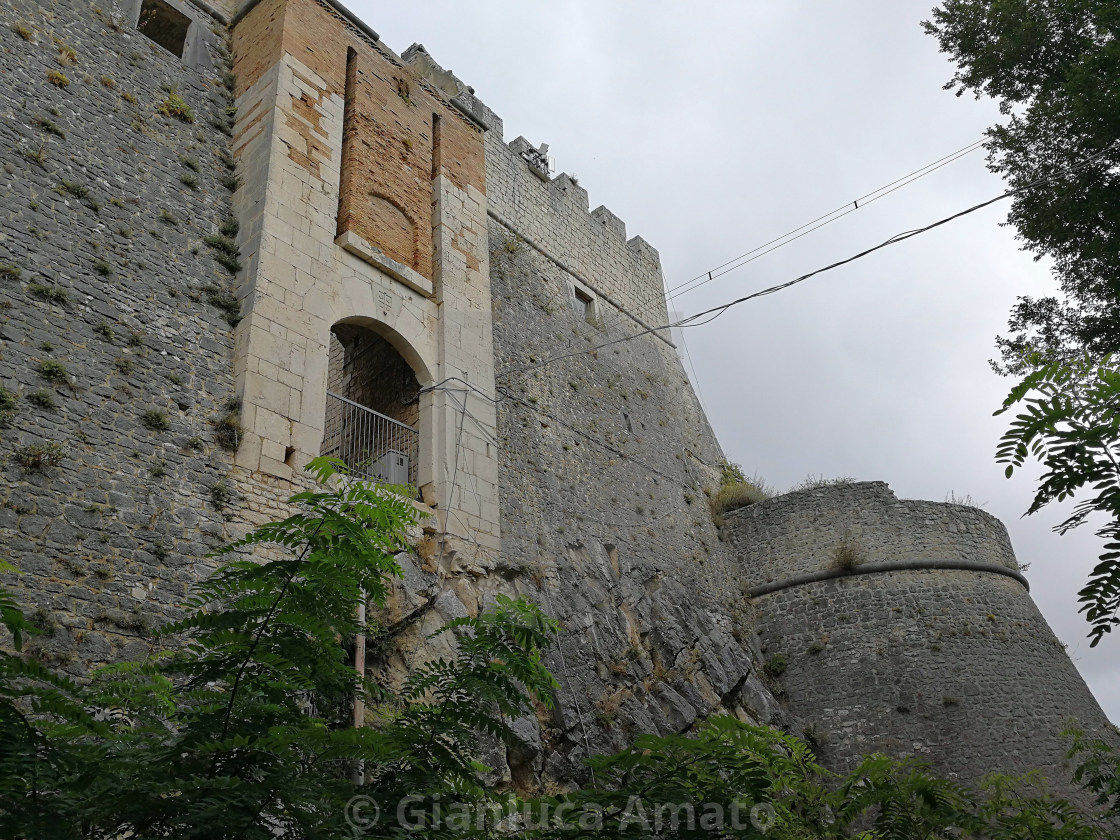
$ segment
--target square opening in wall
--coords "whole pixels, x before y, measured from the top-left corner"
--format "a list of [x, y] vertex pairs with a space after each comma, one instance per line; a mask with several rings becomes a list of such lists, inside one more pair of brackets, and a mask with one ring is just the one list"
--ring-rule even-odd
[[162, 0], [142, 0], [137, 29], [150, 39], [178, 57], [182, 58], [188, 32], [192, 19]]
[[574, 290], [576, 312], [584, 319], [588, 321], [593, 320], [594, 315], [593, 298], [577, 286]]

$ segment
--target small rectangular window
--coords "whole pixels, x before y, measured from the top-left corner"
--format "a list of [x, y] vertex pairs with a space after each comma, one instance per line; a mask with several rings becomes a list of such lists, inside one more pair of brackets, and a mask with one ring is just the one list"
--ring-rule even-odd
[[176, 56], [182, 59], [187, 36], [192, 19], [162, 0], [142, 0], [137, 26], [138, 31]]
[[578, 287], [574, 289], [576, 311], [584, 320], [591, 321], [594, 315], [593, 298]]

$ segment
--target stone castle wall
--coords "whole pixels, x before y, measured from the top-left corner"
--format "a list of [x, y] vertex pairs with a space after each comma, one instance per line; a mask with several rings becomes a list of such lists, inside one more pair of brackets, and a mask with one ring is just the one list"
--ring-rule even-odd
[[1038, 767], [1059, 795], [1076, 796], [1064, 756], [1070, 741], [1060, 733], [1071, 720], [1097, 735], [1107, 733], [1107, 720], [1027, 592], [1002, 523], [982, 511], [965, 506], [896, 499], [884, 483], [829, 486], [790, 494], [727, 514], [728, 534], [759, 615], [759, 631], [769, 669], [780, 682], [784, 703], [816, 740], [825, 765], [848, 771], [862, 755], [873, 751], [924, 758], [940, 771], [972, 783], [987, 772], [1023, 773]]
[[[566, 174], [551, 178], [541, 154], [522, 138], [505, 143], [500, 119], [418, 45], [398, 55], [328, 0], [170, 2], [194, 20], [183, 60], [134, 31], [138, 0], [105, 5], [1, 0], [15, 24], [0, 31], [0, 191], [0, 383], [15, 399], [3, 441], [0, 542], [24, 575], [2, 577], [49, 632], [35, 641], [37, 656], [71, 670], [147, 651], [145, 629], [174, 615], [190, 584], [211, 569], [203, 555], [245, 524], [283, 517], [302, 463], [321, 449], [333, 329], [374, 332], [401, 356], [369, 372], [395, 382], [392, 400], [413, 412], [422, 438], [420, 480], [430, 517], [384, 616], [397, 647], [371, 653], [366, 665], [391, 682], [448, 644], [428, 637], [447, 619], [478, 612], [498, 591], [532, 597], [563, 624], [548, 663], [562, 683], [555, 712], [514, 723], [527, 748], [494, 749], [495, 776], [522, 787], [581, 778], [584, 755], [623, 747], [639, 732], [685, 732], [704, 716], [723, 710], [760, 723], [808, 724], [827, 762], [842, 768], [870, 749], [921, 755], [966, 778], [980, 770], [1044, 768], [1062, 790], [1060, 724], [1070, 712], [1097, 731], [1104, 717], [1027, 595], [1002, 525], [971, 508], [896, 500], [881, 483], [808, 491], [732, 513], [724, 535], [713, 526], [704, 491], [717, 484], [722, 453], [668, 338], [658, 253], [603, 207], [588, 213], [587, 192]], [[237, 113], [231, 118], [225, 22], [232, 24]], [[36, 468], [34, 444], [65, 445], [60, 462]], [[193, 110], [193, 122], [166, 115], [173, 91]], [[228, 452], [230, 420], [240, 416], [245, 436]], [[235, 235], [243, 270], [225, 252]]]
[[[77, 675], [93, 664], [147, 652], [144, 630], [169, 619], [191, 583], [211, 567], [203, 555], [224, 539], [230, 454], [218, 444], [215, 422], [227, 414], [232, 396], [230, 274], [204, 242], [230, 214], [227, 120], [230, 101], [221, 72], [229, 67], [225, 39], [210, 29], [215, 23], [193, 7], [197, 62], [181, 60], [138, 33], [110, 4], [5, 0], [0, 47], [0, 385], [16, 397], [14, 415], [0, 433], [0, 554], [23, 572], [2, 577], [46, 633], [31, 642], [36, 655]], [[36, 447], [53, 444], [66, 448], [58, 463], [37, 469], [28, 460]], [[158, 112], [173, 89], [194, 113], [191, 123]]]
[[[519, 592], [535, 600], [563, 623], [559, 646], [547, 660], [562, 684], [556, 714], [544, 724], [544, 740], [551, 753], [546, 774], [560, 779], [578, 776], [577, 760], [585, 754], [622, 748], [639, 732], [683, 732], [700, 719], [721, 709], [761, 723], [780, 723], [784, 718], [755, 669], [756, 656], [735, 571], [710, 519], [705, 494], [722, 456], [672, 347], [652, 334], [599, 349], [595, 346], [636, 334], [637, 328], [601, 297], [591, 320], [573, 300], [573, 276], [514, 230], [494, 223], [490, 238], [498, 401], [503, 563]], [[514, 190], [504, 178], [534, 178], [519, 161], [502, 156], [487, 173], [492, 191]], [[589, 279], [600, 289], [612, 289], [611, 280], [629, 269], [625, 262]], [[558, 355], [570, 356], [533, 369]]]

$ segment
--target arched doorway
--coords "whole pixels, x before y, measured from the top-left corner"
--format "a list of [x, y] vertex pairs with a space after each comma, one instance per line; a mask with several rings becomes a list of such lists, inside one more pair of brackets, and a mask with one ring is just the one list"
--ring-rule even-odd
[[417, 485], [419, 454], [420, 385], [414, 370], [389, 341], [367, 327], [352, 323], [337, 323], [330, 332], [326, 408], [321, 454], [341, 459], [356, 475], [384, 483]]

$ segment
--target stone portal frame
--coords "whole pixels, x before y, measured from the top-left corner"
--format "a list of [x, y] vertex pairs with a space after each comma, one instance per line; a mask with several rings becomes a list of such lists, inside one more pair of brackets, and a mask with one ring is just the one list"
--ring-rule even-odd
[[[245, 314], [236, 331], [235, 378], [243, 409], [244, 440], [234, 459], [249, 495], [260, 482], [281, 488], [300, 482], [299, 469], [323, 447], [331, 327], [341, 322], [366, 326], [386, 339], [409, 363], [423, 388], [418, 408], [421, 449], [416, 477], [423, 500], [437, 511], [436, 525], [449, 537], [445, 558], [492, 558], [500, 548], [497, 460], [492, 442], [497, 436], [487, 225], [484, 143], [481, 127], [458, 111], [428, 79], [434, 72], [429, 61], [417, 66], [392, 53], [330, 3], [313, 0], [260, 0], [235, 19], [233, 34], [238, 114], [232, 143], [243, 183], [234, 195], [244, 267], [235, 288]], [[369, 211], [372, 191], [389, 195], [430, 243], [430, 257], [417, 260], [412, 248], [394, 249], [392, 233], [376, 227], [339, 232], [340, 207]], [[353, 138], [346, 144], [347, 75], [364, 117], [352, 122]], [[406, 164], [413, 178], [427, 183], [406, 188], [389, 176]], [[350, 183], [344, 190], [344, 146], [351, 152]], [[398, 79], [408, 80], [407, 95], [402, 97]]]
[[[415, 424], [419, 439], [417, 473], [417, 488], [431, 488], [435, 479], [435, 466], [433, 460], [433, 392], [430, 387], [436, 383], [421, 353], [407, 339], [385, 322], [366, 316], [349, 316], [341, 319], [331, 326], [332, 333], [340, 326], [358, 327], [368, 331], [385, 340], [411, 370], [420, 388], [419, 395], [418, 418]], [[330, 336], [327, 337], [327, 358], [321, 360], [322, 370], [327, 371], [330, 367]], [[324, 421], [319, 423], [320, 438], [325, 424], [326, 398], [324, 393]], [[429, 489], [429, 497], [433, 494]]]

